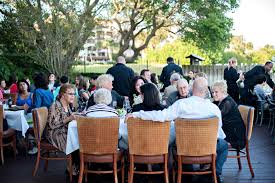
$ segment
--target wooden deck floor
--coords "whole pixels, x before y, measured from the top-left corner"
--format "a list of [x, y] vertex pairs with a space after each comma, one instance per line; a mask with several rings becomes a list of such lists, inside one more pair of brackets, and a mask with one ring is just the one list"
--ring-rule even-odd
[[[275, 183], [275, 145], [272, 144], [272, 138], [268, 135], [266, 131], [266, 127], [255, 127], [252, 135], [251, 144], [250, 142], [251, 151], [250, 149], [251, 155], [252, 164], [255, 174], [255, 178], [252, 179], [249, 169], [247, 165], [246, 159], [242, 159], [243, 170], [238, 171], [238, 167], [236, 159], [228, 159], [225, 165], [223, 170], [224, 180], [225, 183]], [[50, 162], [48, 172], [43, 172], [43, 161], [41, 164], [40, 168], [36, 177], [32, 177], [31, 174], [33, 166], [34, 166], [35, 156], [31, 156], [25, 157], [18, 156], [16, 160], [14, 160], [10, 157], [6, 157], [6, 161], [4, 166], [0, 166], [0, 183], [7, 183], [47, 183], [68, 182], [64, 172], [66, 166], [64, 162]], [[95, 183], [102, 182], [106, 183], [113, 182], [111, 176], [99, 176], [95, 177], [92, 177], [88, 180]], [[148, 182], [147, 179], [136, 177], [134, 182]], [[153, 182], [163, 182], [162, 179], [154, 179], [153, 177]], [[203, 178], [196, 182], [204, 182]]]

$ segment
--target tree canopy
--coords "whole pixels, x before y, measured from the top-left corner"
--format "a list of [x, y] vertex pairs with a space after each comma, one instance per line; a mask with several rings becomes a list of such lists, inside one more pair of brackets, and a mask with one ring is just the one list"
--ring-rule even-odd
[[18, 31], [24, 36], [20, 38], [26, 47], [32, 48], [31, 56], [37, 63], [41, 65], [50, 72], [54, 73], [59, 76], [67, 74], [80, 50], [85, 42], [92, 33], [93, 28], [96, 24], [95, 19], [107, 3], [106, 1], [92, 0], [35, 0], [37, 1], [29, 0], [18, 0], [13, 3], [6, 1], [1, 4], [2, 5], [1, 12], [4, 16], [4, 21], [13, 21]]
[[[239, 6], [237, 0], [194, 0], [190, 1], [176, 0], [98, 0], [18, 0], [14, 1], [6, 0], [0, 1], [0, 32], [4, 34], [5, 40], [1, 47], [1, 51], [5, 54], [10, 53], [27, 54], [28, 58], [35, 63], [40, 65], [48, 71], [60, 76], [68, 73], [74, 62], [77, 55], [87, 39], [93, 35], [93, 31], [96, 25], [111, 21], [118, 34], [118, 51], [116, 55], [122, 55], [126, 50], [130, 48], [134, 51], [134, 55], [128, 61], [134, 61], [149, 44], [156, 35], [166, 35], [161, 37], [161, 42], [170, 39], [165, 33], [180, 35], [185, 42], [190, 42], [210, 55], [212, 55], [224, 49], [228, 44], [231, 36], [230, 31], [232, 25], [232, 21], [227, 15]], [[12, 34], [16, 31], [16, 35]], [[13, 39], [6, 39], [9, 37]]]
[[230, 31], [233, 24], [232, 19], [227, 16], [227, 13], [233, 11], [238, 5], [236, 0], [225, 1], [221, 0], [197, 0], [193, 1], [169, 0], [164, 1], [162, 0], [129, 0], [125, 1], [119, 0], [113, 0], [112, 6], [110, 6], [110, 15], [115, 22], [120, 36], [118, 55], [122, 55], [124, 51], [131, 47], [134, 52], [134, 56], [132, 58], [133, 61], [139, 56], [141, 51], [146, 48], [151, 40], [161, 28], [175, 34], [180, 34], [184, 40], [191, 41], [207, 52], [217, 52], [223, 50], [229, 43], [231, 36]]

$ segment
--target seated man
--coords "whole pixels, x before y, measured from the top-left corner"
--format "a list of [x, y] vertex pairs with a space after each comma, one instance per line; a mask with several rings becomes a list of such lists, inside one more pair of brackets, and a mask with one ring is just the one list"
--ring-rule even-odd
[[177, 91], [177, 82], [180, 78], [181, 80], [181, 75], [177, 73], [173, 73], [170, 78], [170, 81], [171, 85], [169, 85], [169, 86], [165, 88], [163, 97], [166, 99], [167, 99], [169, 95], [173, 92]]
[[168, 120], [171, 121], [177, 118], [205, 118], [213, 116], [217, 116], [219, 119], [219, 125], [217, 137], [217, 146], [216, 169], [216, 173], [218, 177], [219, 182], [221, 182], [222, 167], [227, 158], [228, 150], [228, 144], [224, 139], [226, 136], [222, 129], [222, 122], [221, 113], [218, 107], [207, 99], [204, 98], [208, 90], [208, 81], [204, 78], [200, 77], [196, 78], [193, 84], [193, 96], [186, 99], [176, 101], [173, 105], [161, 111], [150, 111], [144, 112], [146, 111], [134, 112], [132, 115], [133, 117], [140, 118], [144, 120], [148, 120], [161, 121], [163, 122]]
[[[124, 98], [126, 97], [121, 96], [114, 90], [112, 90], [113, 86], [112, 82], [113, 82], [114, 79], [112, 75], [108, 74], [103, 74], [98, 77], [96, 81], [96, 88], [98, 89], [103, 88], [107, 89], [111, 92], [112, 98], [112, 100], [109, 105], [115, 108], [118, 107], [122, 108], [123, 106]], [[92, 94], [89, 99], [88, 102], [86, 109], [93, 105], [95, 105], [94, 98], [94, 94]]]
[[166, 106], [170, 106], [175, 102], [180, 99], [187, 98], [189, 93], [189, 87], [188, 83], [186, 79], [179, 79], [177, 82], [177, 91], [172, 92], [168, 97], [166, 100]]

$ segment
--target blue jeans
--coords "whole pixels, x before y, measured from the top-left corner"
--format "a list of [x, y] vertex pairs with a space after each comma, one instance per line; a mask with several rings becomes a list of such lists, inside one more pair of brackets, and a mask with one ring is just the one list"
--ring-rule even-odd
[[222, 168], [227, 158], [228, 152], [228, 145], [227, 141], [226, 141], [223, 139], [218, 139], [216, 149], [216, 173], [217, 175], [221, 175], [222, 173]]

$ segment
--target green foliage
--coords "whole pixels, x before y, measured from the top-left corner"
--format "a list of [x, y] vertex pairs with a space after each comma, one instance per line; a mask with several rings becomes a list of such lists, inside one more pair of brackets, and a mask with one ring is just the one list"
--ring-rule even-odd
[[145, 55], [146, 53], [146, 57], [143, 59], [139, 61], [143, 63], [147, 60], [151, 63], [165, 64], [166, 62], [167, 57], [172, 56], [176, 61], [177, 62], [181, 62], [178, 64], [183, 65], [189, 65], [190, 63], [190, 59], [184, 57], [190, 56], [188, 55], [192, 54], [195, 54], [200, 56], [204, 58], [205, 60], [201, 63], [204, 65], [210, 64], [212, 62], [211, 61], [208, 55], [197, 47], [192, 44], [193, 43], [184, 42], [180, 40], [177, 40], [170, 43], [165, 44], [163, 47], [155, 48], [156, 49], [151, 48], [146, 50]]
[[238, 5], [237, 1], [231, 0], [233, 1], [213, 0], [197, 0], [193, 1], [188, 1], [187, 12], [193, 12], [189, 16], [184, 19], [184, 24], [182, 30], [184, 40], [192, 41], [200, 48], [201, 48], [208, 53], [217, 53], [223, 51], [227, 47], [231, 37], [230, 31], [233, 25], [233, 22], [231, 18], [227, 17], [227, 12], [233, 11]]

